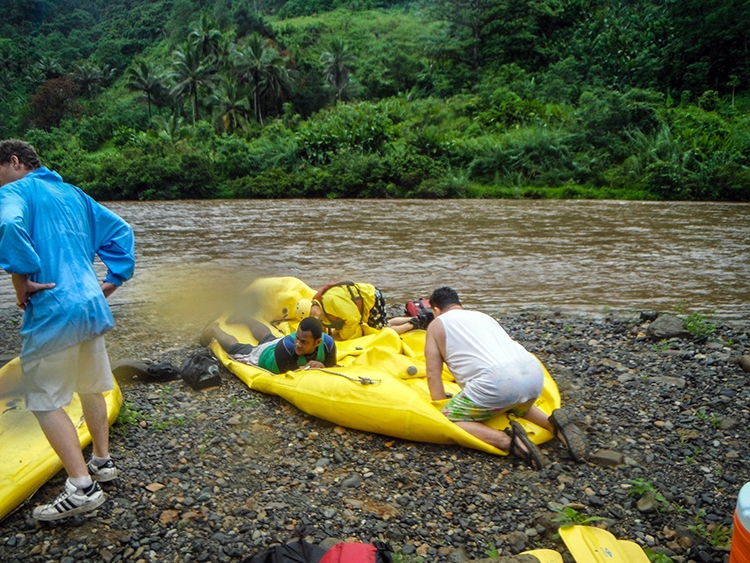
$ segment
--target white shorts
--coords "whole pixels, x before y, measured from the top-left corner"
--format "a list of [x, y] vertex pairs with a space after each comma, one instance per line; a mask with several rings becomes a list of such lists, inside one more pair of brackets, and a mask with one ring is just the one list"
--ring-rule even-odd
[[523, 405], [530, 401], [535, 401], [541, 394], [544, 384], [544, 373], [540, 363], [530, 355], [531, 360], [522, 364], [508, 366], [504, 365], [491, 366], [481, 371], [478, 376], [466, 382], [464, 389], [466, 397], [482, 407], [494, 409], [505, 409], [519, 405]]
[[81, 394], [105, 392], [114, 389], [114, 381], [103, 335], [90, 340], [22, 364], [24, 395], [27, 409], [31, 411], [51, 411], [70, 404], [74, 392]]

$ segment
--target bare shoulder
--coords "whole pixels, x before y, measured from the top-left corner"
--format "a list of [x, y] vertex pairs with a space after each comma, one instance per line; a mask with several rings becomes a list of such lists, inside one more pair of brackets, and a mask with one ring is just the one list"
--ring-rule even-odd
[[427, 330], [427, 339], [433, 339], [439, 341], [445, 341], [445, 328], [440, 318], [436, 318], [428, 325]]

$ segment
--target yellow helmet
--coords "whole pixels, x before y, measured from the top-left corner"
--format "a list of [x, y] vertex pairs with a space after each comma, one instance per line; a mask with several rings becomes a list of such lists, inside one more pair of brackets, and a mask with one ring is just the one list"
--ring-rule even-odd
[[296, 317], [300, 320], [310, 316], [310, 312], [312, 307], [312, 299], [300, 299], [296, 305]]

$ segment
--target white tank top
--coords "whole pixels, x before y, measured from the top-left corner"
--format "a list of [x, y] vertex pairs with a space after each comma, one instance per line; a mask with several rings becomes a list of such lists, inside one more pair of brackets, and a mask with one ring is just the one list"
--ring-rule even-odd
[[543, 371], [540, 362], [522, 346], [509, 337], [503, 328], [491, 317], [483, 313], [461, 309], [453, 309], [439, 316], [446, 333], [446, 363], [453, 376], [471, 400], [484, 407], [493, 408], [525, 403], [540, 396], [544, 382]]

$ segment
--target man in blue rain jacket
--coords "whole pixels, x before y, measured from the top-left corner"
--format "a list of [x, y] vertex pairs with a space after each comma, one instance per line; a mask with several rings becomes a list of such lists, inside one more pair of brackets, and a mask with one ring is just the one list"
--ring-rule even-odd
[[[49, 442], [60, 458], [69, 476], [63, 491], [52, 503], [36, 507], [32, 516], [39, 520], [55, 520], [95, 509], [106, 500], [98, 482], [113, 480], [118, 473], [109, 455], [109, 430], [104, 392], [113, 389], [114, 384], [103, 335], [115, 325], [106, 298], [134, 274], [134, 239], [132, 229], [125, 221], [74, 186], [64, 183], [59, 175], [42, 166], [34, 149], [22, 140], [0, 141], [0, 267], [11, 274], [19, 308], [24, 310], [21, 359], [26, 406], [36, 417]], [[69, 405], [74, 391], [79, 394], [86, 422], [93, 439], [93, 457], [87, 464], [83, 456], [75, 427], [62, 407]], [[103, 282], [98, 281], [93, 262], [97, 254], [108, 269]]]

